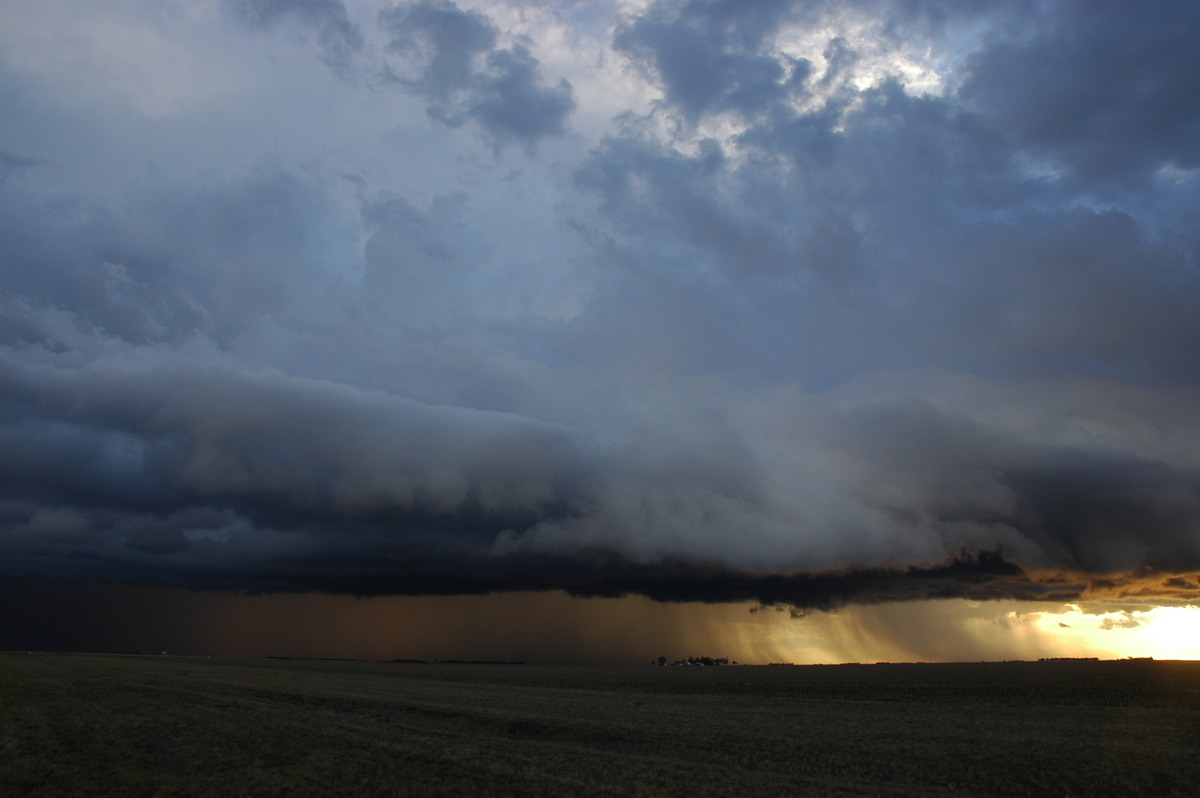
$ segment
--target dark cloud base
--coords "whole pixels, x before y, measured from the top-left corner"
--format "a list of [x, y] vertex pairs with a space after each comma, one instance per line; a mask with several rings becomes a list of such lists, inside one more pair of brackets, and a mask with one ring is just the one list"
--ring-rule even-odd
[[[320, 593], [358, 596], [477, 596], [500, 593], [561, 592], [576, 598], [620, 598], [637, 595], [659, 602], [730, 604], [750, 602], [799, 615], [812, 611], [831, 611], [848, 605], [955, 599], [982, 601], [1010, 600], [1040, 602], [1111, 601], [1132, 606], [1200, 603], [1200, 574], [1150, 571], [1101, 575], [1076, 572], [1030, 572], [996, 552], [963, 553], [942, 563], [924, 566], [853, 568], [804, 573], [753, 573], [717, 566], [673, 561], [650, 564], [633, 562], [616, 556], [592, 559], [521, 554], [491, 557], [409, 559], [402, 562], [381, 562], [374, 568], [360, 564], [353, 572], [338, 570], [333, 562], [303, 570], [266, 567], [258, 570], [203, 568], [138, 573], [127, 565], [99, 576], [96, 571], [78, 576], [81, 582], [243, 593], [249, 595], [281, 593]], [[51, 585], [71, 576], [60, 569], [57, 576], [17, 572], [13, 579]]]
[[[1166, 580], [1156, 595], [1181, 600], [1195, 598], [1196, 538], [1200, 478], [1195, 470], [1125, 453], [1095, 453], [1012, 440], [924, 404], [903, 403], [838, 414], [823, 410], [811, 447], [826, 445], [842, 465], [841, 483], [828, 487], [838, 506], [828, 516], [784, 517], [788, 499], [767, 475], [767, 462], [724, 440], [656, 441], [610, 451], [565, 427], [511, 414], [432, 405], [327, 382], [185, 362], [151, 371], [22, 363], [15, 349], [0, 359], [0, 436], [8, 455], [0, 465], [0, 575], [35, 579], [69, 578], [242, 591], [319, 591], [363, 595], [438, 595], [561, 590], [576, 596], [642, 595], [659, 601], [754, 602], [820, 609], [852, 604], [937, 598], [1075, 600], [1097, 589], [1114, 594], [1146, 574]], [[785, 560], [772, 536], [782, 526], [794, 553]], [[773, 563], [756, 553], [775, 545]], [[884, 537], [892, 551], [871, 544]]]
[[1030, 573], [997, 552], [964, 553], [939, 565], [886, 568], [850, 568], [827, 572], [763, 574], [676, 562], [641, 564], [615, 558], [601, 562], [533, 557], [510, 557], [443, 571], [432, 565], [418, 566], [411, 572], [373, 576], [355, 575], [353, 581], [316, 575], [313, 588], [362, 595], [389, 594], [453, 595], [514, 591], [562, 591], [580, 598], [617, 598], [636, 594], [661, 602], [735, 603], [755, 601], [765, 606], [792, 608], [798, 612], [835, 609], [847, 605], [942, 599], [1003, 600], [1063, 602], [1107, 598], [1165, 602], [1200, 601], [1200, 574], [1141, 573], [1098, 575], [1066, 572]]

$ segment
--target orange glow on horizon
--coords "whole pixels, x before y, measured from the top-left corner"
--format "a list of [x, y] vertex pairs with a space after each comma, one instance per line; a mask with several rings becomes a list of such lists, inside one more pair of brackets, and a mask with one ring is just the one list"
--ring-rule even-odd
[[776, 644], [787, 660], [797, 662], [958, 661], [1037, 659], [1045, 657], [1096, 657], [1104, 660], [1147, 656], [1156, 659], [1200, 659], [1200, 606], [1161, 606], [1138, 610], [1099, 606], [944, 600], [844, 608], [832, 613], [815, 613], [794, 622], [785, 613], [780, 616], [796, 626], [777, 625], [772, 629]]
[[346, 656], [364, 658], [497, 659], [539, 662], [643, 662], [659, 657], [720, 656], [746, 663], [792, 662], [797, 664], [890, 661], [967, 661], [1095, 656], [1104, 659], [1148, 656], [1158, 659], [1200, 659], [1200, 607], [1161, 607], [1131, 610], [1101, 605], [1034, 604], [1011, 601], [944, 600], [857, 606], [793, 617], [785, 610], [745, 604], [660, 603], [636, 596], [613, 599], [580, 599], [560, 593], [515, 593], [480, 596], [356, 598], [313, 594], [215, 597], [196, 632], [208, 647], [249, 655]]
[[142, 587], [88, 586], [59, 587], [32, 584], [10, 587], [8, 605], [18, 609], [8, 627], [14, 645], [88, 651], [160, 651], [227, 656], [283, 656], [364, 659], [446, 659], [517, 660], [535, 663], [647, 663], [661, 656], [672, 660], [695, 656], [724, 657], [744, 663], [792, 662], [797, 664], [890, 661], [992, 661], [1062, 657], [1200, 659], [1200, 608], [1109, 598], [1083, 600], [1072, 604], [1004, 601], [935, 600], [852, 606], [794, 617], [784, 608], [758, 608], [753, 604], [659, 603], [643, 597], [574, 598], [562, 593], [515, 593], [474, 596], [393, 596], [369, 598], [311, 593], [250, 595]]
[[1131, 656], [1148, 656], [1157, 659], [1200, 659], [1200, 607], [1193, 606], [1179, 607], [1161, 606], [1146, 610], [1119, 610], [1097, 614], [1084, 613], [1077, 605], [1070, 605], [1067, 611], [1056, 615], [1046, 614], [1039, 619], [1039, 626], [1050, 627], [1050, 633], [1075, 641], [1083, 649], [1100, 658], [1121, 658]]

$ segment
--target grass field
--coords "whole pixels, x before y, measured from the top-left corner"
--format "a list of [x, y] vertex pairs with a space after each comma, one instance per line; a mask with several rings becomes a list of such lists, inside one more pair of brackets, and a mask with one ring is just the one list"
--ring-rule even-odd
[[689, 795], [1105, 795], [1200, 795], [1200, 662], [1072, 662], [922, 665], [682, 668], [435, 665], [291, 660], [237, 660], [141, 656], [0, 654], [0, 796], [162, 795]]

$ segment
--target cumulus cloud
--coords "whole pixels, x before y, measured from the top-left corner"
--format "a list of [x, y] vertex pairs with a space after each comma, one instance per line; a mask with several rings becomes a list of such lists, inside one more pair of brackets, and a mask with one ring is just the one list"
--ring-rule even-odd
[[[233, 44], [264, 86], [261, 108], [230, 94], [192, 120], [129, 120], [69, 104], [25, 62], [0, 62], [0, 78], [16, 101], [0, 164], [0, 548], [5, 575], [274, 590], [448, 594], [530, 589], [814, 607], [938, 597], [1150, 601], [1195, 599], [1200, 558], [1200, 324], [1192, 307], [1200, 282], [1189, 36], [1198, 18], [1191, 5], [1167, 4], [1137, 23], [1058, 1], [999, 11], [989, 3], [659, 4], [619, 17], [607, 6], [556, 17], [558, 27], [518, 25], [512, 7], [423, 2], [368, 9], [376, 27], [359, 29], [341, 2], [233, 4], [253, 29], [298, 24], [343, 81], [299, 48], [271, 51], [288, 69], [257, 60], [252, 36]], [[629, 105], [599, 133], [564, 135], [573, 109], [588, 96], [545, 69], [567, 29], [609, 45], [596, 69], [624, 70], [606, 102]], [[249, 112], [278, 143], [235, 135], [224, 127]], [[188, 26], [157, 31], [187, 48]], [[304, 98], [327, 99], [317, 119]]]
[[1130, 612], [1126, 611], [1115, 617], [1104, 617], [1098, 627], [1103, 630], [1136, 628], [1143, 625], [1141, 621], [1133, 616]]

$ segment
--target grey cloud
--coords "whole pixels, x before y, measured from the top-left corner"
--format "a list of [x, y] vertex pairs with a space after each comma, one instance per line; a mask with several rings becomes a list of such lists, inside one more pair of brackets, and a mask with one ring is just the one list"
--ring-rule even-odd
[[45, 164], [43, 159], [31, 158], [0, 150], [0, 185], [4, 184], [8, 179], [31, 168]]
[[[577, 185], [599, 198], [611, 236], [604, 246], [622, 248], [627, 259], [710, 296], [722, 318], [707, 304], [690, 317], [711, 319], [693, 338], [710, 353], [724, 353], [733, 342], [725, 332], [745, 325], [738, 300], [758, 306], [755, 323], [777, 319], [781, 336], [801, 343], [802, 349], [741, 352], [731, 358], [757, 368], [785, 368], [819, 384], [852, 371], [911, 362], [935, 363], [942, 367], [1013, 371], [1104, 366], [1145, 380], [1195, 373], [1194, 356], [1200, 328], [1186, 303], [1200, 280], [1187, 220], [1196, 214], [1195, 201], [1178, 199], [1179, 216], [1157, 218], [1148, 209], [1154, 195], [1128, 196], [1116, 207], [1082, 209], [1070, 182], [1031, 176], [1003, 135], [949, 97], [912, 97], [893, 81], [860, 93], [852, 108], [777, 113], [749, 125], [738, 141], [754, 158], [730, 160], [715, 142], [703, 142], [691, 156], [650, 141], [636, 129], [602, 143], [577, 173]], [[648, 281], [644, 273], [628, 278], [631, 293]], [[775, 168], [781, 158], [793, 168]]]
[[453, 127], [472, 119], [499, 144], [516, 141], [531, 145], [539, 139], [564, 133], [566, 120], [575, 107], [572, 88], [564, 78], [554, 85], [544, 84], [540, 64], [521, 43], [502, 49], [496, 48], [499, 32], [485, 14], [463, 11], [447, 0], [432, 0], [397, 6], [380, 14], [380, 24], [392, 37], [388, 48], [401, 56], [402, 66], [388, 70], [385, 79], [396, 82], [427, 100], [430, 116]]
[[[1128, 215], [1114, 210], [1099, 212], [1066, 210], [976, 226], [972, 240], [960, 242], [951, 257], [966, 259], [968, 248], [979, 254], [973, 256], [975, 296], [969, 298], [958, 288], [957, 305], [975, 317], [962, 319], [962, 329], [981, 337], [994, 334], [996, 351], [989, 355], [997, 365], [1007, 357], [1015, 357], [1036, 368], [1038, 364], [1080, 368], [1096, 362], [1145, 380], [1179, 379], [1195, 373], [1194, 353], [1200, 341], [1200, 326], [1184, 300], [1200, 283], [1195, 264], [1174, 242], [1158, 240]], [[1013, 271], [1013, 264], [1029, 264], [1022, 274]]]
[[[802, 28], [822, 29], [832, 21], [849, 16], [880, 20], [879, 36], [894, 43], [928, 41], [965, 34], [983, 18], [1002, 29], [1006, 19], [1024, 19], [1029, 10], [1014, 3], [1000, 9], [986, 2], [948, 3], [937, 0], [863, 0], [859, 2], [793, 2], [789, 0], [749, 3], [702, 0], [679, 2], [662, 0], [622, 24], [614, 35], [614, 48], [628, 55], [662, 84], [668, 104], [679, 110], [690, 124], [712, 113], [735, 112], [746, 119], [792, 114], [790, 100], [808, 97], [814, 70], [811, 63], [772, 52], [773, 38], [784, 22]], [[826, 91], [836, 88], [844, 101], [856, 91], [845, 84], [846, 70], [860, 58], [844, 37], [834, 35], [823, 53], [827, 65], [817, 85]]]
[[763, 39], [786, 8], [786, 3], [731, 4], [722, 2], [692, 2], [675, 10], [660, 4], [617, 31], [613, 42], [616, 48], [650, 65], [664, 87], [668, 101], [681, 109], [686, 119], [693, 123], [707, 114], [733, 110], [745, 115], [756, 114], [787, 97], [790, 90], [807, 78], [809, 66], [805, 61], [792, 64], [786, 69], [777, 58], [759, 51]]
[[417, 55], [421, 57], [419, 70], [415, 77], [403, 79], [404, 83], [436, 104], [448, 103], [457, 93], [469, 90], [476, 78], [478, 57], [493, 50], [496, 43], [497, 31], [485, 15], [474, 12], [464, 12], [451, 2], [437, 0], [398, 6], [380, 13], [380, 23], [392, 36], [389, 48], [405, 55]]
[[770, 158], [782, 157], [795, 165], [807, 184], [801, 197], [808, 202], [822, 201], [880, 215], [882, 221], [906, 221], [919, 213], [936, 218], [949, 214], [982, 214], [1038, 198], [1046, 189], [1013, 169], [1012, 157], [993, 130], [947, 98], [910, 96], [896, 80], [886, 80], [877, 86], [831, 99], [826, 105], [803, 112], [783, 108], [739, 135], [739, 144]]
[[346, 74], [355, 55], [363, 46], [363, 37], [357, 26], [352, 23], [342, 0], [226, 0], [240, 19], [255, 28], [264, 29], [280, 24], [281, 20], [294, 19], [311, 27], [315, 33], [323, 61]]
[[581, 478], [564, 429], [509, 415], [423, 405], [380, 394], [276, 374], [241, 372], [216, 364], [184, 360], [143, 370], [97, 365], [77, 370], [30, 363], [9, 351], [3, 365], [4, 496], [14, 497], [0, 540], [9, 572], [45, 577], [45, 569], [133, 575], [229, 572], [241, 586], [253, 587], [256, 569], [283, 567], [296, 587], [313, 587], [316, 574], [331, 569], [352, 582], [354, 571], [381, 557], [404, 556], [404, 561], [480, 555], [500, 530], [566, 511]]
[[510, 49], [491, 52], [487, 59], [488, 71], [481, 76], [477, 97], [467, 112], [501, 140], [511, 138], [527, 142], [565, 132], [565, 120], [575, 107], [570, 84], [564, 79], [552, 87], [540, 86], [540, 65], [524, 47], [516, 46]]
[[[180, 342], [198, 333], [227, 345], [261, 322], [265, 311], [277, 317], [314, 312], [317, 301], [326, 307], [338, 295], [337, 280], [324, 267], [320, 245], [337, 237], [337, 213], [328, 196], [292, 176], [272, 172], [233, 186], [194, 191], [133, 191], [128, 206], [91, 207], [84, 203], [27, 203], [17, 196], [0, 197], [0, 228], [7, 240], [5, 287], [10, 296], [59, 308], [101, 332], [133, 343]], [[40, 341], [48, 334], [29, 326], [32, 315], [12, 309], [7, 315], [7, 340]]]
[[1100, 573], [1128, 570], [1132, 564], [1160, 571], [1200, 568], [1200, 470], [1193, 464], [1166, 462], [1130, 451], [1116, 452], [1061, 445], [1051, 446], [997, 432], [972, 420], [917, 403], [897, 403], [849, 414], [827, 433], [841, 449], [840, 458], [855, 463], [852, 481], [857, 501], [886, 513], [898, 535], [905, 529], [936, 530], [964, 543], [979, 534], [1028, 566]]
[[697, 278], [709, 272], [742, 276], [775, 275], [805, 266], [797, 257], [795, 236], [803, 236], [804, 215], [785, 217], [770, 210], [771, 201], [778, 198], [754, 194], [759, 187], [770, 191], [774, 186], [737, 185], [731, 201], [723, 201], [730, 174], [722, 148], [714, 141], [701, 141], [697, 156], [689, 157], [634, 137], [608, 139], [575, 174], [578, 186], [597, 195], [619, 232], [635, 237], [639, 250], [669, 269], [677, 263]]
[[401, 311], [405, 322], [417, 325], [447, 324], [460, 315], [461, 300], [471, 273], [462, 243], [403, 199], [395, 198], [372, 203], [364, 208], [363, 217], [372, 233], [364, 248], [364, 289], [369, 302], [383, 304], [393, 311]]
[[[4, 391], [14, 404], [13, 425], [38, 427], [38, 409], [58, 408], [53, 416], [65, 423], [64, 437], [95, 448], [96, 457], [74, 460], [82, 473], [54, 480], [54, 493], [69, 491], [93, 470], [132, 469], [134, 480], [162, 480], [184, 495], [278, 503], [282, 507], [351, 517], [383, 507], [450, 515], [472, 505], [486, 510], [531, 509], [556, 498], [555, 480], [570, 477], [561, 463], [567, 444], [562, 430], [503, 414], [424, 406], [398, 398], [274, 374], [243, 373], [218, 365], [184, 361], [144, 371], [98, 366], [75, 371], [23, 363], [10, 355], [4, 365]], [[168, 448], [171, 457], [148, 458], [156, 445]], [[34, 482], [48, 478], [21, 468]], [[33, 447], [13, 446], [14, 454]], [[99, 490], [85, 498], [97, 502]], [[13, 469], [7, 478], [21, 478]]]
[[1129, 612], [1125, 612], [1121, 618], [1117, 619], [1109, 617], [1103, 619], [1098, 627], [1102, 630], [1110, 630], [1116, 628], [1128, 629], [1129, 628], [1136, 628], [1143, 625], [1142, 622], [1132, 616]]
[[[778, 409], [801, 423], [777, 449], [765, 448], [735, 423], [600, 446], [592, 432], [500, 413], [424, 405], [376, 391], [181, 358], [142, 368], [97, 363], [78, 369], [55, 364], [65, 356], [9, 351], [2, 362], [5, 524], [0, 542], [10, 576], [31, 577], [67, 572], [99, 578], [194, 580], [198, 585], [269, 589], [320, 589], [359, 592], [484, 592], [500, 589], [564, 589], [589, 596], [637, 592], [667, 600], [749, 600], [826, 608], [839, 603], [938, 596], [1070, 598], [1085, 590], [1033, 573], [1060, 570], [1081, 574], [1184, 573], [1200, 567], [1200, 470], [1179, 463], [1030, 442], [964, 418], [909, 403], [837, 410], [792, 402]], [[961, 552], [998, 551], [997, 557], [943, 570], [927, 565]], [[758, 411], [752, 418], [780, 431], [781, 419]], [[811, 460], [791, 464], [798, 446]]]
[[[852, 7], [881, 22], [882, 34], [896, 40], [910, 40], [920, 38], [950, 37], [982, 23], [999, 34], [1007, 35], [1035, 28], [1037, 24], [1034, 20], [1038, 11], [1045, 3], [1041, 0], [1016, 0], [999, 6], [987, 0], [857, 0]], [[811, 3], [810, 7], [824, 10], [835, 9], [844, 4], [833, 1]]]
[[1192, 2], [1162, 2], [1148, 9], [1119, 3], [1097, 6], [1090, 3], [1064, 2], [1045, 5], [1035, 34], [1024, 40], [999, 40], [972, 56], [961, 94], [1030, 156], [1045, 159], [1086, 185], [1145, 180], [1163, 165], [1194, 169], [1200, 162], [1200, 58], [1191, 43], [1200, 35], [1200, 12]]
[[1114, 571], [1135, 560], [1153, 569], [1194, 568], [1200, 565], [1200, 476], [1195, 468], [1182, 468], [1129, 456], [1122, 457], [1077, 453], [1060, 453], [1007, 474], [1003, 479], [1023, 500], [1015, 521], [1027, 534], [1065, 547], [1075, 568], [1096, 572]]

